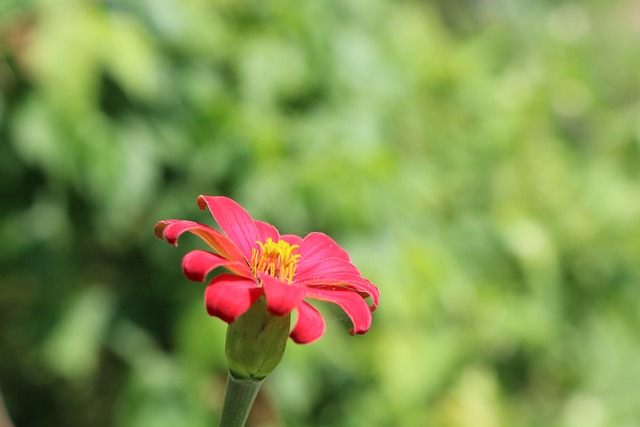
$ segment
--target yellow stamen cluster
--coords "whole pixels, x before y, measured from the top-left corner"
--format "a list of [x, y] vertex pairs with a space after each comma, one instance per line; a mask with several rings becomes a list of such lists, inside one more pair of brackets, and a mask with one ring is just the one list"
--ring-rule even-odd
[[286, 283], [291, 283], [295, 272], [300, 254], [292, 254], [299, 245], [291, 245], [282, 239], [275, 243], [270, 237], [264, 243], [257, 241], [260, 249], [253, 249], [250, 263], [253, 274], [257, 276], [259, 272], [264, 272]]

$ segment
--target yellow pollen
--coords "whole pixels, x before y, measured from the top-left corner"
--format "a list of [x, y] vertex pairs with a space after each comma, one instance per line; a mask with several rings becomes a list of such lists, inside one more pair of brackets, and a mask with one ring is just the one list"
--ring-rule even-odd
[[291, 245], [282, 239], [275, 243], [270, 237], [263, 243], [258, 240], [259, 249], [253, 249], [250, 263], [253, 274], [257, 277], [259, 272], [264, 272], [275, 278], [277, 278], [281, 281], [287, 283], [291, 283], [295, 272], [300, 254], [292, 254], [299, 245]]

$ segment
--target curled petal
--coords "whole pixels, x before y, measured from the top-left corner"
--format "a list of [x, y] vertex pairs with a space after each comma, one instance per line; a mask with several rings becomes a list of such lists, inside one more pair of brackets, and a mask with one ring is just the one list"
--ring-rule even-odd
[[293, 278], [293, 282], [308, 286], [345, 286], [371, 297], [373, 301], [372, 310], [377, 309], [379, 298], [379, 289], [368, 280], [363, 278], [357, 268], [349, 262], [342, 259], [334, 258], [328, 258], [312, 267], [301, 273], [297, 271]]
[[227, 237], [218, 231], [205, 225], [196, 222], [184, 220], [165, 220], [157, 223], [155, 227], [155, 233], [158, 238], [166, 238], [167, 242], [177, 247], [178, 238], [185, 232], [189, 232], [198, 236], [223, 257], [229, 260], [240, 262], [245, 259], [234, 243]]
[[254, 221], [247, 211], [234, 201], [228, 198], [220, 196], [201, 196], [198, 197], [198, 204], [201, 209], [208, 207], [214, 218], [222, 230], [236, 245], [247, 259], [250, 259], [252, 252], [252, 248], [256, 247], [256, 242], [259, 238], [258, 231]]
[[351, 290], [356, 292], [364, 298], [368, 297], [372, 297], [372, 304], [370, 307], [371, 311], [375, 311], [377, 309], [379, 302], [379, 289], [368, 280], [360, 277], [344, 275], [344, 276], [332, 278], [325, 278], [321, 280], [313, 280], [296, 283], [310, 287], [314, 287], [326, 289], [330, 289], [341, 288]]
[[297, 308], [298, 317], [295, 326], [291, 332], [290, 335], [294, 342], [301, 344], [306, 344], [317, 340], [324, 334], [325, 328], [325, 323], [321, 314], [312, 306], [306, 302], [303, 301]]
[[307, 286], [318, 286], [322, 287], [333, 286], [348, 287], [373, 298], [373, 303], [372, 310], [378, 306], [379, 296], [379, 292], [378, 288], [362, 276], [356, 267], [351, 263], [341, 259], [335, 258], [327, 258], [321, 263], [315, 265], [302, 273], [296, 272], [293, 278], [293, 283], [301, 284]]
[[280, 316], [288, 314], [302, 302], [306, 294], [307, 288], [304, 286], [293, 284], [287, 284], [264, 273], [260, 273], [260, 277], [265, 293], [268, 310], [275, 315]]
[[217, 317], [228, 323], [232, 323], [237, 318], [248, 310], [251, 305], [262, 295], [263, 291], [255, 282], [249, 279], [229, 274], [223, 274], [214, 278], [207, 287], [205, 291], [205, 303], [208, 314]]
[[242, 276], [250, 278], [251, 272], [246, 264], [228, 260], [218, 255], [205, 251], [199, 250], [195, 250], [186, 254], [182, 261], [182, 269], [185, 276], [190, 280], [204, 283], [208, 274], [215, 269], [219, 267], [224, 267]]
[[301, 255], [297, 272], [303, 272], [310, 268], [316, 266], [328, 258], [337, 258], [349, 262], [350, 258], [347, 252], [338, 245], [335, 241], [325, 234], [317, 232], [313, 232], [306, 236], [301, 243], [297, 253]]
[[365, 333], [370, 327], [372, 318], [371, 311], [362, 297], [357, 293], [350, 290], [338, 288], [334, 289], [312, 288], [307, 288], [307, 297], [330, 302], [336, 304], [342, 308], [352, 321], [353, 327], [349, 332], [353, 335]]
[[157, 238], [161, 240], [164, 238], [164, 232], [165, 228], [169, 225], [169, 221], [165, 220], [166, 221], [159, 221], [154, 227], [154, 233]]

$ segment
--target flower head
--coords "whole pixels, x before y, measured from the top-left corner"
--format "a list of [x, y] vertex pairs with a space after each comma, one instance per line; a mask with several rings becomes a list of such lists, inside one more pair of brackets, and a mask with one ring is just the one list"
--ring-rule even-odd
[[[200, 223], [184, 220], [167, 220], [156, 223], [155, 232], [157, 237], [166, 239], [168, 243], [176, 245], [180, 235], [187, 231], [197, 235], [210, 246], [211, 251], [195, 250], [187, 253], [183, 259], [182, 268], [186, 277], [193, 281], [206, 282], [208, 274], [217, 268], [224, 267], [230, 272], [221, 274], [210, 280], [205, 292], [205, 302], [208, 313], [231, 324], [264, 295], [266, 302], [266, 309], [275, 316], [285, 316], [297, 310], [297, 321], [289, 336], [297, 343], [309, 343], [321, 337], [326, 327], [320, 313], [307, 301], [313, 299], [331, 302], [341, 307], [352, 321], [351, 334], [364, 334], [371, 325], [371, 313], [378, 305], [379, 291], [369, 280], [365, 279], [351, 262], [348, 254], [332, 239], [323, 233], [313, 232], [303, 238], [291, 234], [280, 235], [277, 229], [271, 225], [254, 219], [237, 203], [226, 197], [198, 196], [198, 204], [201, 209], [209, 209], [222, 232]], [[364, 299], [371, 297], [371, 307]]]

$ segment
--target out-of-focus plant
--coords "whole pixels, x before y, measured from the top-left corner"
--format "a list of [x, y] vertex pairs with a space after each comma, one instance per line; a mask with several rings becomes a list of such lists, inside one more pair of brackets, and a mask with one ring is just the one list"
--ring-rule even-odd
[[[376, 312], [376, 327], [356, 341], [330, 327], [311, 353], [292, 345], [255, 402], [252, 425], [416, 426], [611, 426], [637, 423], [640, 341], [637, 333], [640, 269], [638, 94], [636, 5], [634, 1], [512, 2], [499, 8], [491, 1], [348, 0], [339, 2], [259, 2], [34, 0], [0, 5], [0, 383], [8, 409], [17, 425], [121, 426], [210, 425], [219, 415], [226, 371], [225, 354], [212, 343], [225, 339], [223, 322], [202, 325], [201, 290], [174, 286], [181, 278], [171, 255], [147, 234], [157, 218], [183, 218], [197, 193], [231, 195], [257, 216], [293, 233], [322, 229], [343, 243], [362, 272], [382, 289], [386, 304]], [[195, 250], [195, 241], [184, 236], [180, 247]], [[333, 323], [349, 322], [338, 314], [324, 317]]]

